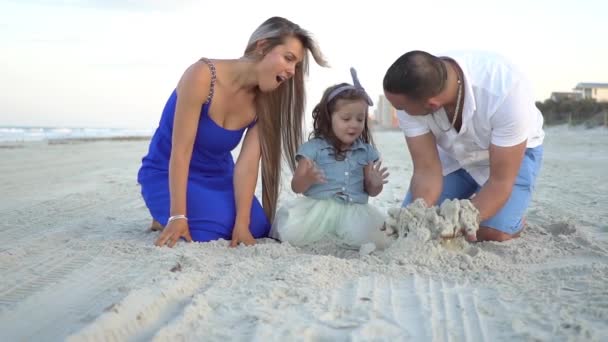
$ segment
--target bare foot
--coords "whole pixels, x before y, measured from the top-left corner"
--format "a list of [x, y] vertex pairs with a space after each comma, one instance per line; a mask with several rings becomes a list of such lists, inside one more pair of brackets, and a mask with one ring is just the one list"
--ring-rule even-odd
[[525, 216], [522, 220], [521, 227], [519, 231], [513, 234], [508, 234], [498, 230], [488, 227], [481, 227], [477, 233], [477, 237], [478, 241], [497, 241], [499, 242], [506, 241], [520, 237], [520, 235], [526, 226], [526, 219]]
[[477, 233], [477, 241], [494, 241], [501, 242], [510, 240], [519, 236], [518, 234], [511, 235], [495, 229], [488, 227], [480, 227]]
[[160, 231], [164, 229], [164, 227], [157, 221], [153, 219], [153, 220], [149, 229], [152, 231]]

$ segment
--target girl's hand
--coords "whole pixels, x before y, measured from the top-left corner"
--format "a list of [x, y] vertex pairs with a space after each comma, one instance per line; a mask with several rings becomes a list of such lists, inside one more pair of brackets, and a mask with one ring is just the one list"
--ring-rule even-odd
[[366, 186], [366, 190], [371, 193], [379, 192], [382, 188], [384, 184], [388, 183], [387, 177], [390, 175], [388, 172], [386, 167], [381, 168], [382, 161], [376, 162], [378, 163], [370, 162], [365, 166], [364, 171], [365, 182]]
[[316, 167], [315, 163], [311, 159], [304, 158], [299, 161], [298, 166], [295, 171], [294, 176], [301, 180], [306, 186], [307, 188], [314, 184], [325, 183], [326, 179], [323, 171]]

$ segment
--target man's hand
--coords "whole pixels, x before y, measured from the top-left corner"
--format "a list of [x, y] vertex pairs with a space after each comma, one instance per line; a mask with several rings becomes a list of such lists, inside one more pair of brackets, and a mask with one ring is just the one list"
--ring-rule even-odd
[[440, 237], [446, 239], [455, 238], [464, 235], [466, 240], [470, 242], [478, 241], [476, 235], [479, 228], [479, 212], [470, 200], [461, 200], [455, 199], [453, 200], [445, 200], [441, 205], [439, 209], [439, 214], [443, 219], [442, 224], [444, 227], [440, 233]]

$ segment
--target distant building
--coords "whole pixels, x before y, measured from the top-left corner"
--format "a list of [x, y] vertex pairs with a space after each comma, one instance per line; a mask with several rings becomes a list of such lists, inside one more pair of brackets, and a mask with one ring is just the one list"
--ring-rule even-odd
[[579, 91], [582, 99], [593, 99], [599, 102], [608, 102], [608, 83], [578, 83], [574, 90]]
[[375, 115], [376, 125], [380, 128], [398, 128], [399, 126], [395, 108], [389, 102], [384, 95], [380, 95], [379, 98], [377, 107], [375, 111]]
[[579, 92], [552, 92], [550, 98], [552, 100], [556, 102], [567, 100], [579, 100], [582, 98], [582, 94]]

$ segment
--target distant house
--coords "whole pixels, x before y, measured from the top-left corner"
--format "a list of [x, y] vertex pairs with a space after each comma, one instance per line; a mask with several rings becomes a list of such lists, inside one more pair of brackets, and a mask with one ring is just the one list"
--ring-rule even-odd
[[608, 102], [608, 83], [578, 83], [574, 90], [581, 92], [582, 99], [593, 99], [599, 102]]
[[566, 100], [579, 100], [583, 97], [581, 92], [552, 92], [550, 98], [552, 100], [556, 102], [558, 102]]

